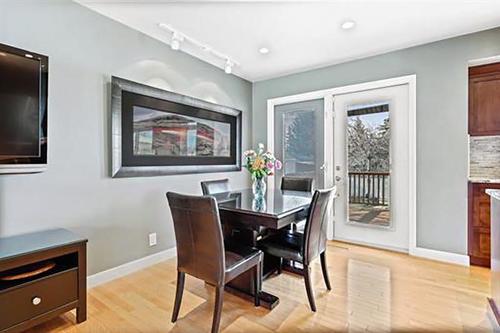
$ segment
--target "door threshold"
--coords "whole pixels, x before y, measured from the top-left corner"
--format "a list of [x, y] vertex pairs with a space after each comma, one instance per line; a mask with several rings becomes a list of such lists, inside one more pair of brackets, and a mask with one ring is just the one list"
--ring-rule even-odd
[[347, 239], [335, 237], [332, 240], [348, 244], [358, 245], [361, 246], [389, 251], [408, 254], [409, 250], [407, 249], [382, 245], [366, 242]]

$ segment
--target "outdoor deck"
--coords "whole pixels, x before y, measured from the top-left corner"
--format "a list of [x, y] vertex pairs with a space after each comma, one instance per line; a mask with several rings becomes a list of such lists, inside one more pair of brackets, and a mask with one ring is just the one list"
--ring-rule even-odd
[[390, 206], [389, 202], [390, 194], [390, 174], [381, 172], [349, 172], [349, 221], [386, 227], [390, 226]]
[[388, 206], [374, 206], [365, 204], [353, 203], [349, 203], [349, 219], [351, 222], [355, 222], [387, 227], [390, 225], [390, 210]]

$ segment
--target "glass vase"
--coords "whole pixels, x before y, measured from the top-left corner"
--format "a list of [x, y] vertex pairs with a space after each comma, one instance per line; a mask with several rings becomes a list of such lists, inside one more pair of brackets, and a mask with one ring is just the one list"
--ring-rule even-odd
[[266, 187], [267, 187], [264, 177], [253, 177], [253, 182], [252, 187], [253, 193], [255, 197], [262, 197], [265, 195], [266, 191]]

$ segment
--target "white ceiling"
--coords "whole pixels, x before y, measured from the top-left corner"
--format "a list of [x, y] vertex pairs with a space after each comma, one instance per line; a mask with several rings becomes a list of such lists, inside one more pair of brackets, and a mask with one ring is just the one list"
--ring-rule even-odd
[[[180, 1], [76, 0], [91, 9], [162, 41], [170, 43], [171, 34], [159, 27], [158, 23], [165, 23], [229, 56], [239, 64], [232, 72], [251, 81], [256, 81], [378, 54], [494, 27], [500, 25], [500, 0], [351, 0], [295, 2], [283, 1]], [[225, 62], [200, 49], [183, 44], [181, 50], [222, 68]], [[345, 19], [353, 19], [358, 23], [354, 29], [345, 32], [339, 27]], [[270, 53], [264, 56], [257, 51], [262, 47], [270, 48]]]

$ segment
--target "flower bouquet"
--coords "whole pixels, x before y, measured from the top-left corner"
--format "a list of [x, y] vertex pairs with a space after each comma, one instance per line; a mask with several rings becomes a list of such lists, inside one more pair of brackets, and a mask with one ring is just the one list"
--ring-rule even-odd
[[264, 144], [259, 143], [257, 151], [251, 150], [244, 151], [244, 159], [243, 166], [250, 172], [253, 182], [252, 188], [255, 196], [264, 196], [266, 189], [265, 177], [274, 175], [274, 170], [278, 170], [282, 168], [282, 163], [270, 152], [265, 150]]

